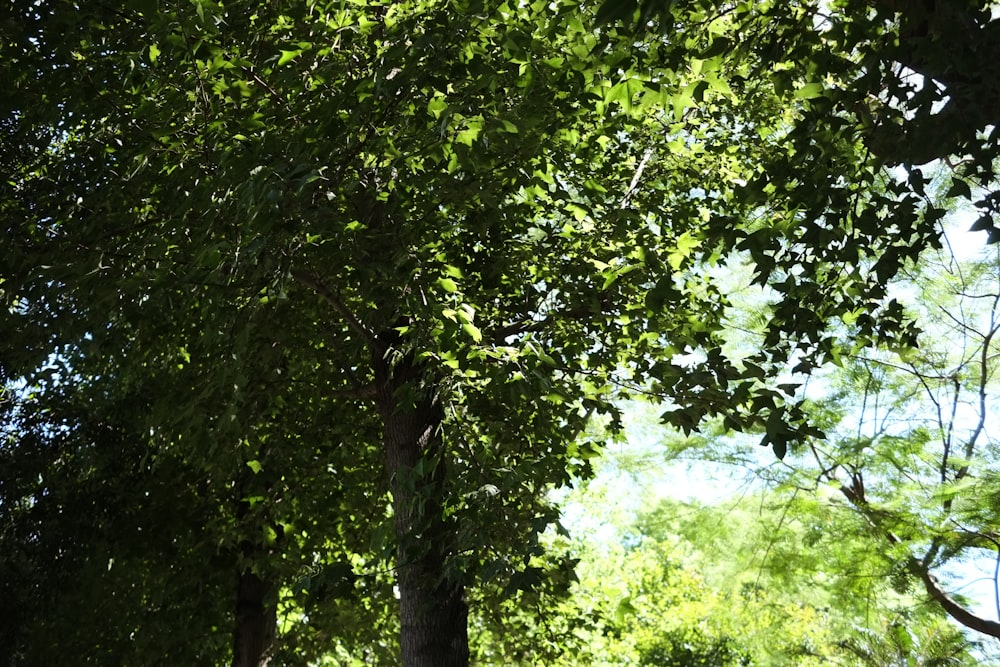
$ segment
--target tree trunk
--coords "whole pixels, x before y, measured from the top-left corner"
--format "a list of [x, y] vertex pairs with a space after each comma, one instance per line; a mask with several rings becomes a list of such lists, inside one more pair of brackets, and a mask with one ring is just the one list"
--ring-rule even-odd
[[233, 660], [232, 667], [266, 667], [270, 660], [269, 652], [276, 632], [276, 613], [269, 601], [270, 586], [257, 575], [250, 571], [243, 571], [238, 577], [236, 607], [236, 619], [233, 642]]
[[431, 388], [422, 383], [421, 371], [408, 356], [392, 361], [389, 356], [376, 351], [374, 361], [378, 408], [383, 421], [383, 442], [386, 468], [392, 493], [397, 544], [397, 582], [400, 596], [401, 650], [403, 667], [466, 667], [469, 660], [466, 605], [463, 584], [455, 574], [448, 575], [445, 565], [451, 546], [452, 533], [441, 515], [444, 471], [440, 429], [443, 411]]
[[[235, 608], [235, 620], [233, 632], [233, 656], [232, 667], [266, 667], [270, 660], [270, 652], [276, 635], [277, 621], [276, 604], [272, 595], [273, 584], [252, 570], [250, 563], [262, 561], [263, 545], [249, 539], [242, 539], [239, 544], [240, 563], [236, 585]], [[249, 504], [243, 497], [250, 480], [244, 476], [237, 484], [239, 499], [236, 506], [236, 519], [241, 523], [249, 511]]]

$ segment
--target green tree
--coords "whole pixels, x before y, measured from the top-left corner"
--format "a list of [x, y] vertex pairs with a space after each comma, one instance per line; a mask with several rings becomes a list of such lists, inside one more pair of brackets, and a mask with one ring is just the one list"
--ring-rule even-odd
[[[912, 337], [884, 282], [936, 238], [936, 211], [917, 198], [881, 194], [890, 177], [829, 104], [812, 70], [788, 71], [776, 89], [755, 50], [726, 50], [746, 13], [677, 7], [684, 38], [663, 39], [594, 25], [593, 8], [575, 3], [386, 2], [226, 5], [206, 0], [169, 8], [138, 0], [113, 8], [100, 3], [18, 2], [4, 22], [1, 73], [12, 95], [3, 103], [0, 160], [7, 175], [0, 205], [9, 240], [2, 277], [5, 379], [22, 380], [6, 396], [22, 406], [4, 448], [18, 464], [2, 501], [6, 543], [19, 544], [24, 519], [36, 534], [62, 538], [64, 525], [43, 511], [55, 486], [73, 498], [89, 478], [71, 467], [62, 478], [56, 448], [21, 449], [26, 419], [41, 442], [67, 436], [73, 456], [96, 456], [94, 479], [125, 494], [97, 431], [122, 429], [153, 516], [190, 497], [191, 513], [169, 541], [180, 552], [176, 561], [150, 559], [146, 535], [127, 533], [138, 554], [125, 574], [148, 606], [153, 581], [173, 573], [186, 585], [229, 578], [231, 591], [199, 606], [209, 628], [233, 626], [232, 665], [242, 667], [337, 636], [330, 598], [352, 598], [358, 636], [392, 626], [381, 603], [393, 596], [376, 564], [392, 562], [399, 607], [399, 649], [404, 665], [464, 665], [468, 662], [467, 601], [527, 589], [564, 571], [558, 561], [543, 566], [538, 534], [558, 518], [547, 491], [587, 471], [595, 444], [574, 440], [593, 414], [617, 418], [616, 397], [640, 390], [668, 402], [664, 420], [689, 430], [721, 411], [729, 428], [761, 428], [780, 457], [789, 441], [811, 432], [797, 402], [771, 382], [791, 362], [805, 373], [832, 357], [837, 343], [826, 326], [848, 312], [860, 318], [851, 340]], [[732, 305], [718, 286], [719, 269], [749, 253], [758, 282], [774, 289], [769, 332], [755, 353], [730, 355], [723, 333]], [[43, 576], [56, 545], [17, 565]], [[817, 113], [831, 123], [827, 132], [802, 129]], [[87, 541], [71, 564], [95, 567]], [[141, 613], [120, 618], [148, 627]]]
[[[996, 395], [995, 339], [1000, 323], [997, 250], [992, 249], [959, 259], [949, 248], [927, 255], [889, 287], [922, 329], [919, 348], [878, 348], [843, 355], [841, 364], [805, 393], [812, 397], [810, 412], [827, 437], [805, 439], [784, 462], [757, 468], [756, 475], [784, 493], [805, 494], [831, 514], [854, 513], [854, 528], [836, 534], [842, 561], [853, 563], [868, 578], [890, 582], [900, 592], [920, 591], [926, 603], [935, 606], [965, 627], [993, 638], [1000, 637], [1000, 626], [994, 614], [978, 609], [968, 597], [953, 592], [962, 565], [993, 558], [997, 555], [995, 498], [996, 438], [991, 426]], [[694, 455], [756, 467], [760, 463], [746, 460], [745, 443], [718, 437], [680, 444]], [[874, 593], [866, 586], [843, 589], [869, 599]], [[870, 648], [874, 656], [893, 647]]]
[[[647, 460], [640, 469], [614, 455], [593, 481], [570, 497], [588, 523], [600, 526], [575, 542], [580, 580], [562, 613], [566, 619], [594, 617], [596, 628], [581, 627], [586, 638], [570, 651], [565, 664], [714, 665], [882, 665], [981, 664], [981, 645], [965, 637], [938, 606], [923, 604], [918, 593], [894, 591], [895, 581], [868, 573], [877, 571], [881, 558], [859, 531], [864, 520], [845, 508], [830, 505], [806, 494], [770, 489], [723, 498], [708, 504], [654, 496], [651, 490], [664, 485], [663, 453]], [[651, 493], [629, 511], [615, 506], [624, 489], [648, 486]]]
[[949, 593], [935, 572], [973, 557], [998, 553], [995, 502], [996, 440], [990, 425], [996, 394], [994, 340], [1000, 326], [997, 252], [992, 251], [977, 260], [961, 262], [947, 252], [908, 276], [908, 306], [925, 328], [920, 349], [860, 355], [846, 363], [835, 392], [817, 403], [831, 424], [829, 442], [809, 444], [810, 467], [799, 472], [835, 489], [866, 521], [871, 539], [884, 540], [885, 559], [898, 578], [915, 582], [956, 621], [980, 633], [1000, 638], [1000, 620], [974, 613], [968, 602]]

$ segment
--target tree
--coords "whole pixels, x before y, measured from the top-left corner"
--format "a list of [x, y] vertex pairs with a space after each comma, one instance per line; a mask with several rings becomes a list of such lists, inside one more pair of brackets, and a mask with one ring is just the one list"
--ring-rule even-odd
[[[185, 555], [214, 549], [223, 557], [186, 571], [188, 583], [212, 565], [232, 581], [227, 612], [214, 611], [212, 623], [232, 622], [232, 664], [261, 665], [278, 651], [279, 609], [300, 608], [314, 566], [331, 573], [329, 584], [356, 592], [380, 558], [393, 564], [399, 596], [400, 649], [404, 665], [463, 665], [468, 661], [467, 600], [479, 590], [529, 588], [545, 576], [537, 535], [557, 518], [546, 491], [586, 471], [593, 447], [573, 441], [592, 415], [618, 416], [614, 398], [637, 390], [669, 402], [665, 420], [689, 430], [719, 411], [730, 428], [761, 428], [780, 456], [791, 440], [811, 432], [797, 402], [771, 382], [791, 361], [805, 373], [834, 355], [827, 325], [846, 313], [863, 314], [853, 340], [911, 338], [883, 284], [935, 237], [936, 216], [916, 198], [893, 199], [872, 188], [887, 177], [847, 125], [809, 136], [798, 120], [829, 112], [809, 72], [787, 74], [785, 89], [756, 74], [764, 62], [754, 50], [727, 53], [720, 40], [741, 24], [722, 11], [711, 29], [668, 40], [593, 26], [591, 8], [576, 4], [446, 2], [265, 4], [247, 12], [200, 0], [188, 8], [20, 2], [4, 33], [3, 74], [16, 94], [2, 111], [7, 185], [0, 202], [11, 247], [3, 272], [5, 375], [32, 389], [42, 418], [64, 414], [62, 382], [85, 409], [72, 414], [71, 434], [120, 422], [119, 405], [128, 404], [127, 446], [145, 454], [144, 484], [156, 485], [170, 469], [181, 477], [161, 492], [193, 491], [205, 529], [181, 537]], [[756, 353], [729, 355], [723, 333], [730, 306], [712, 271], [746, 252], [757, 265], [756, 281], [773, 287], [772, 326]], [[47, 461], [40, 484], [16, 488], [3, 507], [25, 506], [43, 535], [60, 531], [34, 509], [58, 478]], [[35, 429], [43, 440], [59, 432], [54, 421]], [[899, 220], [887, 228], [879, 215], [887, 206]], [[19, 459], [20, 431], [4, 445]], [[678, 12], [693, 27], [707, 19]], [[386, 590], [373, 574], [371, 592]]]
[[[135, 431], [141, 425], [123, 418], [117, 421], [79, 420], [89, 406], [73, 399], [73, 391], [65, 387], [45, 389], [63, 394], [57, 413], [37, 400], [23, 398], [5, 415], [2, 482], [3, 522], [0, 526], [0, 572], [7, 594], [0, 610], [3, 665], [52, 664], [72, 655], [76, 664], [134, 663], [211, 665], [226, 647], [217, 627], [219, 612], [225, 613], [230, 587], [226, 555], [207, 539], [191, 543], [190, 532], [213, 521], [212, 499], [202, 496], [184, 462], [165, 456], [157, 456], [155, 476], [148, 474], [153, 466]], [[132, 415], [136, 404], [122, 401], [114, 405], [120, 416]], [[182, 634], [175, 623], [180, 613], [189, 627]], [[189, 571], [198, 571], [200, 578], [180, 576]]]
[[[843, 357], [840, 367], [830, 371], [819, 388], [811, 389], [813, 420], [827, 436], [799, 443], [783, 464], [762, 468], [756, 473], [786, 493], [807, 494], [829, 512], [854, 514], [858, 522], [850, 537], [841, 536], [847, 562], [864, 563], [871, 576], [891, 582], [899, 592], [921, 591], [927, 603], [940, 609], [966, 628], [991, 637], [1000, 637], [997, 619], [954, 591], [956, 567], [997, 554], [995, 515], [995, 434], [990, 426], [996, 391], [994, 341], [998, 328], [997, 253], [992, 248], [960, 261], [949, 249], [926, 254], [921, 264], [905, 271], [891, 288], [905, 306], [908, 317], [923, 327], [920, 347], [859, 350]], [[719, 440], [718, 457], [745, 460], [741, 444]]]
[[[960, 624], [993, 637], [1000, 637], [1000, 619], [993, 620], [971, 610], [968, 603], [949, 594], [934, 572], [978, 552], [996, 552], [992, 481], [995, 455], [994, 435], [988, 426], [995, 394], [993, 340], [998, 329], [997, 253], [991, 258], [967, 265], [946, 254], [910, 277], [916, 299], [910, 304], [927, 330], [920, 350], [858, 356], [845, 369], [838, 399], [819, 403], [837, 425], [829, 447], [820, 443], [811, 445], [816, 481], [835, 485], [845, 500], [867, 521], [873, 537], [886, 540], [888, 558], [898, 576], [918, 582], [930, 597]], [[861, 396], [861, 404], [843, 399], [848, 395]]]
[[[575, 538], [549, 534], [550, 545], [569, 549], [580, 560], [570, 597], [552, 604], [545, 624], [526, 622], [512, 609], [487, 627], [478, 658], [484, 664], [611, 665], [798, 665], [882, 666], [887, 665], [982, 665], [983, 645], [964, 636], [938, 606], [921, 603], [920, 594], [895, 592], [893, 580], [865, 575], [879, 567], [879, 556], [859, 530], [864, 520], [842, 507], [832, 507], [805, 494], [794, 494], [772, 488], [724, 497], [710, 503], [676, 500], [664, 486], [670, 470], [664, 466], [662, 444], [653, 440], [640, 465], [636, 442], [601, 460], [596, 478], [570, 493], [565, 502], [575, 510], [569, 519]], [[622, 503], [623, 490], [649, 490], [629, 503]], [[562, 650], [558, 654], [539, 654], [553, 639]]]
[[[991, 184], [997, 147], [993, 129], [1000, 87], [990, 65], [996, 55], [998, 23], [993, 20], [993, 3], [976, 0], [921, 0], [913, 3], [896, 0], [839, 0], [835, 2], [749, 3], [738, 5], [718, 1], [662, 2], [655, 0], [605, 0], [597, 16], [603, 23], [622, 24], [640, 32], [654, 27], [665, 34], [685, 33], [720, 15], [732, 14], [732, 32], [720, 31], [714, 51], [756, 50], [763, 65], [773, 67], [777, 86], [791, 85], [793, 77], [806, 70], [823, 89], [822, 94], [840, 118], [854, 121], [865, 136], [867, 147], [886, 162], [914, 166], [940, 159], [968, 157], [985, 186]], [[820, 103], [820, 114], [805, 114], [805, 126], [828, 122], [831, 109]]]

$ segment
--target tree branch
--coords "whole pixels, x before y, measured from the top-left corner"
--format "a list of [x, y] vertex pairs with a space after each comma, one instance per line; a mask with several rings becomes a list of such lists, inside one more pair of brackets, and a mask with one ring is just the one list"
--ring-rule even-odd
[[954, 619], [964, 626], [992, 637], [1000, 638], [1000, 623], [975, 615], [954, 599], [944, 590], [937, 579], [928, 568], [915, 558], [911, 558], [910, 563], [911, 570], [920, 578], [929, 595]]
[[337, 294], [328, 287], [316, 273], [292, 269], [291, 276], [299, 283], [309, 288], [324, 299], [344, 319], [351, 330], [362, 338], [362, 340], [374, 350], [380, 352], [385, 352], [385, 346], [377, 337], [343, 302]]
[[628, 188], [625, 193], [618, 207], [624, 209], [627, 207], [631, 198], [638, 188], [639, 183], [647, 164], [653, 153], [653, 147], [649, 147], [645, 152], [642, 157], [632, 178]]
[[[933, 546], [929, 556], [922, 561], [911, 555], [907, 560], [909, 570], [920, 579], [929, 595], [951, 617], [965, 627], [996, 638], [1000, 638], [1000, 623], [978, 616], [971, 612], [947, 593], [930, 570], [930, 562], [937, 547]], [[854, 479], [851, 486], [841, 485], [840, 491], [868, 522], [873, 528], [880, 529], [891, 544], [901, 544], [901, 538], [892, 532], [884, 530], [878, 510], [869, 505], [858, 479]]]
[[[608, 311], [597, 308], [578, 307], [561, 310], [554, 310], [541, 319], [532, 319], [528, 318], [503, 325], [492, 331], [488, 337], [495, 344], [502, 343], [507, 337], [524, 333], [543, 330], [547, 324], [557, 320], [579, 321], [604, 314]], [[602, 307], [608, 304], [602, 302]]]
[[541, 320], [525, 320], [514, 322], [501, 326], [489, 334], [489, 339], [495, 344], [500, 344], [504, 342], [506, 338], [516, 335], [533, 331], [541, 330], [548, 321], [549, 317]]
[[[978, 386], [979, 418], [976, 425], [967, 440], [964, 453], [966, 461], [971, 459], [977, 441], [984, 429], [987, 416], [987, 387], [990, 377], [988, 361], [990, 349], [994, 336], [1000, 331], [1000, 327], [994, 326], [984, 337], [981, 348], [979, 381]], [[964, 478], [968, 473], [969, 467], [966, 462], [960, 469], [956, 475], [956, 480]], [[998, 299], [995, 299], [991, 315], [997, 312]]]

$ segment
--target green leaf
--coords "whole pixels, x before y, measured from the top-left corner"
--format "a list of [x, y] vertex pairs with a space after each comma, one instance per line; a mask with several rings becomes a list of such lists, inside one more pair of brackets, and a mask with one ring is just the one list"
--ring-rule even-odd
[[597, 12], [595, 18], [597, 25], [601, 25], [625, 21], [630, 24], [634, 13], [638, 8], [638, 0], [604, 0]]
[[727, 37], [716, 37], [712, 42], [710, 46], [701, 56], [702, 58], [707, 59], [722, 55], [730, 51], [733, 46], [733, 42]]
[[297, 49], [293, 50], [281, 50], [277, 65], [282, 66], [291, 62], [297, 58], [304, 51], [301, 49]]
[[430, 114], [436, 119], [440, 119], [443, 112], [447, 109], [448, 105], [444, 97], [445, 96], [435, 96], [428, 102], [427, 109]]
[[483, 336], [479, 328], [478, 328], [470, 322], [464, 322], [462, 325], [463, 330], [477, 343], [481, 343]]
[[733, 92], [728, 83], [713, 73], [704, 77], [711, 89], [716, 91], [727, 97], [734, 97]]
[[772, 449], [774, 454], [778, 460], [783, 460], [787, 453], [787, 441], [783, 438], [774, 438], [771, 442]]
[[577, 222], [581, 222], [589, 216], [589, 211], [581, 205], [571, 202], [566, 205], [566, 210], [569, 211]]
[[693, 256], [695, 250], [700, 246], [701, 242], [697, 237], [690, 232], [685, 231], [676, 241], [676, 248], [668, 254], [668, 262], [673, 270], [679, 270], [686, 260]]
[[967, 181], [961, 178], [953, 177], [951, 183], [951, 185], [946, 195], [948, 198], [956, 197], [960, 197], [968, 200], [972, 199], [971, 189]]
[[605, 99], [607, 103], [618, 103], [626, 109], [631, 109], [632, 103], [632, 96], [629, 88], [628, 81], [622, 81], [610, 88], [607, 93]]
[[994, 225], [992, 216], [988, 215], [982, 215], [968, 228], [971, 232], [987, 230], [994, 230]]
[[804, 85], [795, 91], [794, 98], [804, 100], [813, 99], [822, 96], [825, 90], [824, 85], [819, 82], [813, 82]]
[[440, 287], [446, 292], [450, 293], [454, 293], [458, 291], [458, 286], [456, 282], [450, 278], [440, 278], [437, 282]]
[[635, 614], [638, 610], [633, 604], [630, 595], [622, 598], [616, 606], [614, 614], [615, 621], [620, 624], [624, 624], [629, 617]]
[[471, 147], [479, 136], [482, 128], [475, 127], [460, 130], [457, 135], [456, 141], [461, 144]]

